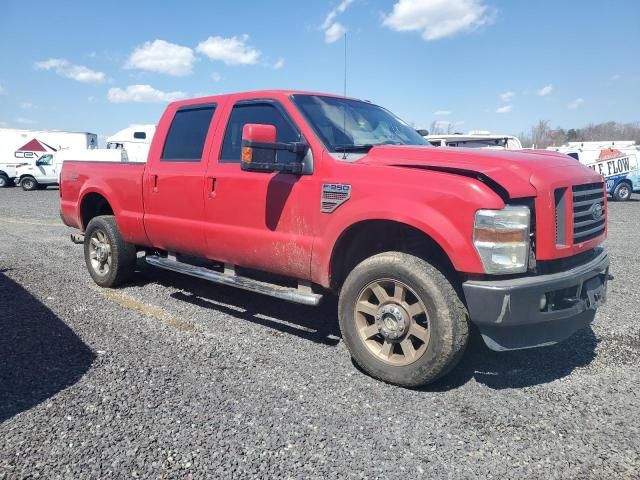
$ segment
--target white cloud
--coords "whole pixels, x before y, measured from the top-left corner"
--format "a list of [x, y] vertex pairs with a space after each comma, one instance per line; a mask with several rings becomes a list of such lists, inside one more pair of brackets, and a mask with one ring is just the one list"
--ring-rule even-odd
[[65, 59], [57, 58], [52, 58], [47, 60], [35, 63], [35, 68], [42, 70], [53, 70], [58, 75], [81, 82], [90, 82], [97, 83], [105, 81], [105, 74], [102, 72], [96, 71], [80, 65], [74, 65]]
[[21, 108], [24, 109], [29, 109], [33, 107], [33, 104], [30, 102], [22, 102], [20, 105]]
[[272, 68], [276, 70], [282, 69], [284, 67], [285, 63], [285, 62], [284, 58], [280, 58], [273, 64]]
[[8, 123], [4, 121], [0, 121], [0, 127], [4, 128], [8, 126]]
[[394, 5], [392, 12], [384, 18], [383, 24], [395, 31], [420, 31], [423, 39], [427, 41], [435, 40], [454, 35], [461, 32], [472, 31], [483, 26], [493, 23], [496, 13], [495, 9], [486, 5], [483, 0], [398, 0]]
[[346, 30], [344, 26], [338, 22], [336, 22], [329, 27], [325, 31], [325, 43], [333, 43], [343, 37], [346, 32]]
[[580, 107], [584, 102], [584, 99], [582, 98], [576, 98], [576, 99], [569, 103], [568, 105], [568, 109], [576, 109]]
[[228, 65], [243, 65], [256, 64], [261, 54], [260, 50], [248, 45], [249, 35], [243, 33], [243, 35], [226, 38], [218, 36], [208, 38], [197, 45], [196, 50], [205, 55], [212, 60], [218, 60], [223, 62]]
[[157, 39], [151, 42], [146, 42], [141, 46], [134, 49], [126, 64], [126, 68], [131, 69], [137, 69], [161, 73], [176, 76], [184, 76], [192, 73], [193, 64], [195, 60], [194, 52], [191, 48], [171, 43], [161, 39]]
[[321, 27], [322, 29], [326, 29], [330, 27], [334, 23], [336, 18], [339, 14], [344, 12], [351, 3], [353, 3], [353, 0], [343, 0], [338, 6], [329, 12], [323, 23]]
[[512, 110], [512, 105], [504, 105], [506, 106], [499, 107], [496, 111], [496, 113], [510, 113]]
[[553, 86], [550, 84], [543, 87], [536, 92], [538, 96], [545, 96], [549, 95], [552, 91], [553, 90]]
[[434, 112], [434, 115], [439, 116], [447, 116], [452, 114], [452, 112], [448, 110], [439, 110]]
[[32, 119], [21, 117], [19, 117], [15, 119], [16, 123], [27, 125], [29, 125], [34, 123]]
[[503, 102], [508, 102], [512, 100], [515, 96], [515, 92], [511, 91], [506, 91], [508, 92], [501, 93], [499, 96], [500, 100]]
[[340, 4], [329, 12], [320, 28], [325, 32], [325, 43], [333, 43], [343, 37], [347, 30], [342, 24], [336, 21], [337, 16], [345, 11], [353, 2], [353, 0], [343, 0]]
[[217, 72], [213, 72], [211, 75], [211, 79], [215, 82], [218, 82], [222, 80], [222, 76], [218, 73]]
[[611, 80], [614, 81], [618, 80], [623, 77], [619, 74], [615, 74], [611, 76]]
[[116, 103], [136, 102], [141, 103], [165, 103], [184, 98], [187, 96], [184, 92], [178, 91], [165, 92], [154, 88], [149, 85], [129, 85], [126, 89], [116, 88], [109, 89], [108, 94], [109, 102]]

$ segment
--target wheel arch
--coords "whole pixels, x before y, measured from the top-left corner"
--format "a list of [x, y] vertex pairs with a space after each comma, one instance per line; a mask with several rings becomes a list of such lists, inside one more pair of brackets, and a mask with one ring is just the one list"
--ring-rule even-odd
[[348, 274], [358, 263], [371, 256], [387, 251], [396, 251], [412, 254], [429, 261], [446, 273], [455, 275], [456, 270], [453, 260], [442, 245], [435, 238], [416, 226], [397, 220], [379, 218], [362, 220], [350, 225], [342, 231], [333, 246], [329, 263], [329, 287], [335, 290], [339, 289]]
[[111, 204], [104, 195], [98, 192], [91, 191], [84, 194], [81, 199], [79, 208], [80, 218], [83, 230], [85, 231], [90, 221], [97, 216], [104, 215], [115, 215], [115, 212]]

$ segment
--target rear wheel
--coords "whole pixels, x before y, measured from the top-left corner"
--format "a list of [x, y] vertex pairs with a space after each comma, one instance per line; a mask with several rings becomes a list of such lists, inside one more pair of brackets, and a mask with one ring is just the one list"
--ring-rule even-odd
[[102, 287], [115, 287], [127, 281], [132, 275], [135, 269], [136, 261], [136, 249], [134, 245], [128, 243], [123, 240], [113, 216], [100, 216], [94, 218], [90, 221], [85, 233], [84, 248], [85, 261], [90, 274], [96, 284]]
[[4, 174], [0, 174], [0, 188], [8, 187], [10, 182], [8, 177]]
[[631, 186], [628, 182], [624, 181], [619, 183], [613, 192], [612, 196], [615, 201], [627, 201], [631, 198], [632, 190]]
[[339, 319], [343, 338], [355, 362], [371, 376], [389, 383], [409, 387], [425, 385], [445, 374], [456, 364], [463, 352], [468, 340], [468, 326], [465, 309], [453, 287], [444, 275], [434, 267], [418, 257], [398, 252], [386, 252], [366, 259], [351, 272], [344, 283], [339, 299]]
[[34, 177], [26, 177], [21, 180], [21, 185], [24, 191], [32, 191], [38, 188], [38, 184]]

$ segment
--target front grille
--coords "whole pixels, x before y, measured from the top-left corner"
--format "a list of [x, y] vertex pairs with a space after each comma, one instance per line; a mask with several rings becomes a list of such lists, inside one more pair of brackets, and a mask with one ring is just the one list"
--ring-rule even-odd
[[572, 187], [573, 197], [573, 243], [580, 243], [597, 237], [604, 233], [606, 222], [606, 216], [603, 184], [599, 182], [590, 184], [576, 185]]

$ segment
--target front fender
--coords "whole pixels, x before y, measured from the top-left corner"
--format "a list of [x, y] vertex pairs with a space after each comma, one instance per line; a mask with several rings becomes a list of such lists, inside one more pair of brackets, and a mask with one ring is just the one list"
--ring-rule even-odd
[[455, 201], [454, 195], [447, 198], [433, 198], [429, 201], [420, 201], [407, 197], [391, 197], [385, 201], [369, 196], [349, 201], [332, 213], [330, 219], [324, 226], [323, 233], [319, 235], [314, 245], [311, 270], [313, 281], [327, 287], [330, 283], [330, 271], [331, 259], [335, 253], [335, 247], [339, 239], [351, 226], [363, 221], [372, 220], [383, 220], [395, 222], [413, 227], [421, 231], [435, 241], [444, 250], [457, 272], [482, 273], [483, 269], [481, 262], [472, 244], [473, 222], [477, 208], [501, 208], [505, 205], [496, 195], [483, 186], [476, 189], [476, 201]]

